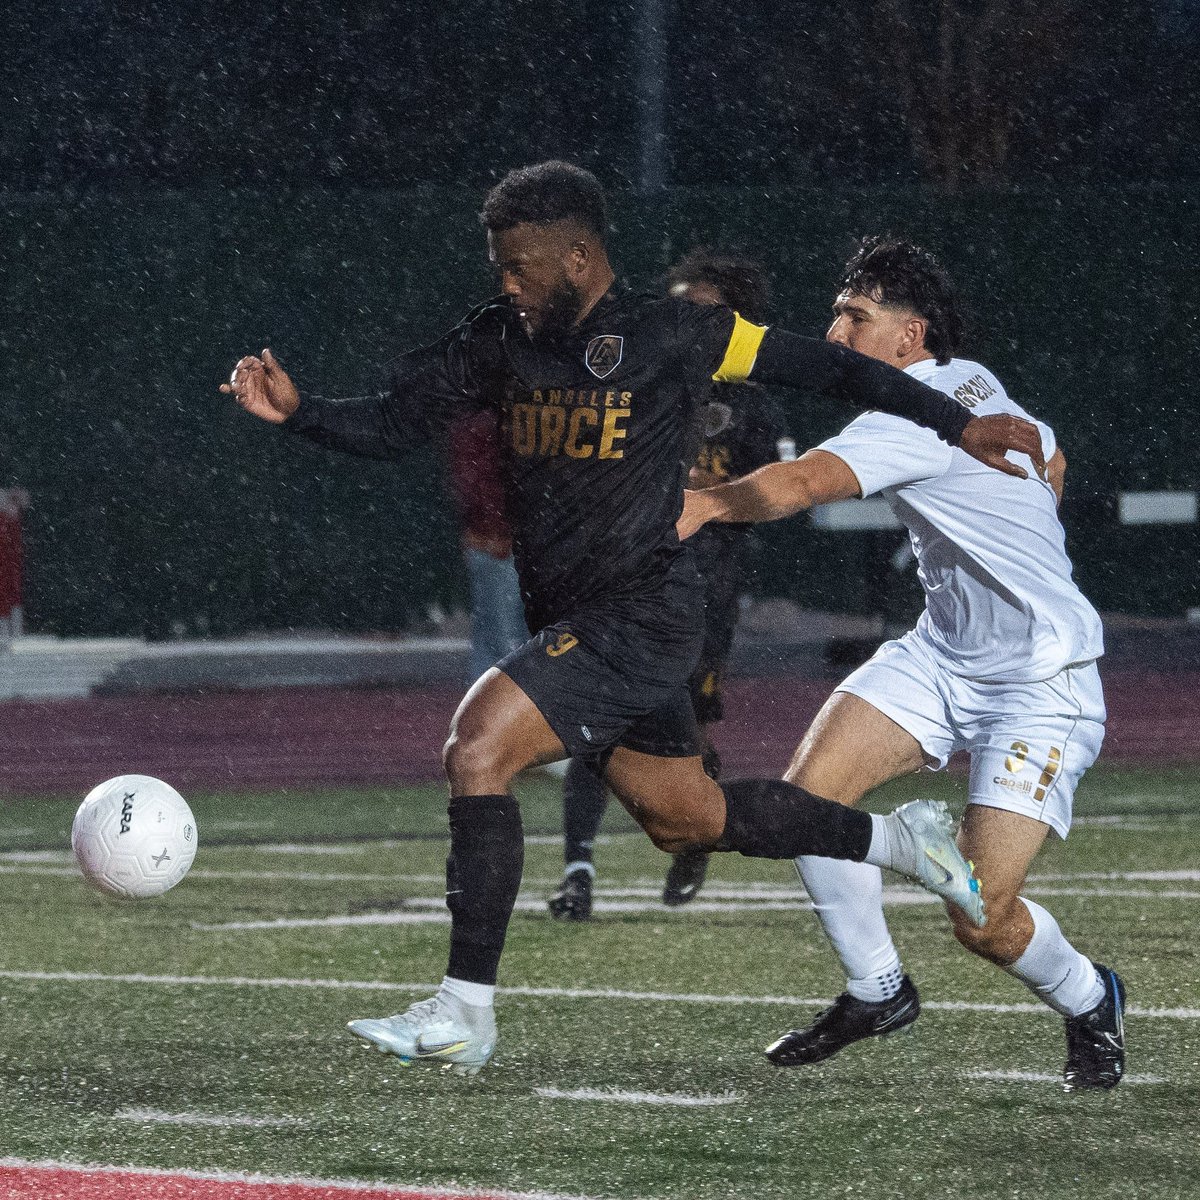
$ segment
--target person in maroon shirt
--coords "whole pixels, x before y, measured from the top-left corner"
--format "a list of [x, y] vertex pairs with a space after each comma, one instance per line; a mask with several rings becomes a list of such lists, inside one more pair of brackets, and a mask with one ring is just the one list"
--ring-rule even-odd
[[506, 515], [498, 424], [495, 412], [482, 411], [457, 419], [450, 427], [449, 442], [450, 481], [457, 501], [462, 525], [461, 542], [469, 579], [472, 621], [468, 684], [473, 682], [529, 638], [512, 551], [512, 530]]
[[0, 642], [5, 642], [21, 635], [23, 620], [22, 594], [23, 576], [23, 551], [21, 514], [29, 505], [29, 494], [20, 488], [0, 489]]

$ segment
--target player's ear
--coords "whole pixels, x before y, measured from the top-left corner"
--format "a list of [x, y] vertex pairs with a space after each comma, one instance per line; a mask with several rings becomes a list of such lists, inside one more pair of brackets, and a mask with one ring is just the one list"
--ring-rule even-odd
[[902, 357], [917, 349], [925, 348], [926, 322], [918, 316], [914, 315], [906, 322], [904, 340], [902, 348]]
[[572, 272], [577, 275], [581, 275], [587, 270], [592, 257], [590, 248], [585, 240], [573, 241], [570, 247], [568, 260]]

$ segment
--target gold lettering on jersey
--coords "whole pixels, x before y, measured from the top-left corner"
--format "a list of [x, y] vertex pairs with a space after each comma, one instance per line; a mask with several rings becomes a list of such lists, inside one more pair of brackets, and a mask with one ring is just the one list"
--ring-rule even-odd
[[958, 402], [969, 409], [975, 408], [983, 401], [996, 394], [996, 389], [981, 375], [976, 375], [956, 389], [953, 395]]
[[599, 459], [621, 459], [624, 455], [624, 450], [613, 447], [615, 442], [627, 436], [627, 429], [618, 426], [618, 422], [626, 420], [630, 414], [630, 409], [610, 409], [605, 412], [601, 437]]
[[576, 459], [593, 458], [618, 461], [624, 457], [624, 441], [628, 435], [628, 423], [633, 410], [633, 393], [629, 391], [549, 388], [523, 393], [527, 400], [509, 400], [506, 423], [510, 445], [515, 454], [523, 458], [567, 456]]
[[594, 427], [600, 423], [597, 414], [589, 409], [577, 409], [571, 415], [568, 432], [564, 445], [565, 453], [570, 457], [580, 459], [590, 457], [594, 451], [594, 446], [581, 440], [585, 426]]
[[513, 405], [510, 420], [513, 451], [524, 458], [533, 455], [536, 442], [536, 428], [537, 410], [532, 404], [518, 403]]
[[559, 634], [555, 644], [546, 648], [546, 652], [548, 656], [555, 657], [561, 656], [572, 649], [578, 644], [578, 640], [576, 636], [568, 632]]
[[567, 422], [566, 409], [558, 405], [546, 405], [541, 410], [541, 437], [542, 453], [550, 456], [560, 454]]

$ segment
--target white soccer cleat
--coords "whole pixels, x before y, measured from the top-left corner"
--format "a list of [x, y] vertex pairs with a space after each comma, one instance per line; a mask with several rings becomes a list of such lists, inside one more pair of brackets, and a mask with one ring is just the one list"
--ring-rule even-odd
[[404, 1012], [386, 1018], [354, 1020], [348, 1023], [349, 1030], [357, 1036], [374, 1045], [380, 1052], [395, 1055], [406, 1065], [415, 1060], [441, 1063], [456, 1074], [475, 1075], [490, 1061], [496, 1045], [497, 1033], [493, 1009], [467, 1005], [440, 994], [416, 1003]]
[[919, 800], [900, 806], [887, 817], [894, 870], [912, 879], [962, 910], [975, 926], [982, 927], [986, 919], [981, 883], [974, 871], [974, 864], [963, 857], [954, 840], [952, 819], [946, 804], [937, 801]]

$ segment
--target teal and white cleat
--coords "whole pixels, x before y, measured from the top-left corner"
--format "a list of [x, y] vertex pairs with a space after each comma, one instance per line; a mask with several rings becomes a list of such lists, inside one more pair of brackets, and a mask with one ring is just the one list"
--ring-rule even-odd
[[919, 800], [902, 805], [888, 816], [893, 868], [959, 908], [978, 927], [984, 926], [986, 919], [981, 883], [975, 874], [974, 865], [963, 857], [954, 840], [952, 819], [946, 804], [935, 801]]
[[496, 1045], [497, 1033], [493, 1009], [467, 1005], [439, 993], [429, 999], [416, 1003], [403, 1013], [384, 1018], [355, 1020], [348, 1023], [349, 1030], [357, 1036], [374, 1045], [380, 1052], [393, 1055], [406, 1065], [414, 1061], [436, 1062], [460, 1075], [475, 1075], [490, 1061]]

